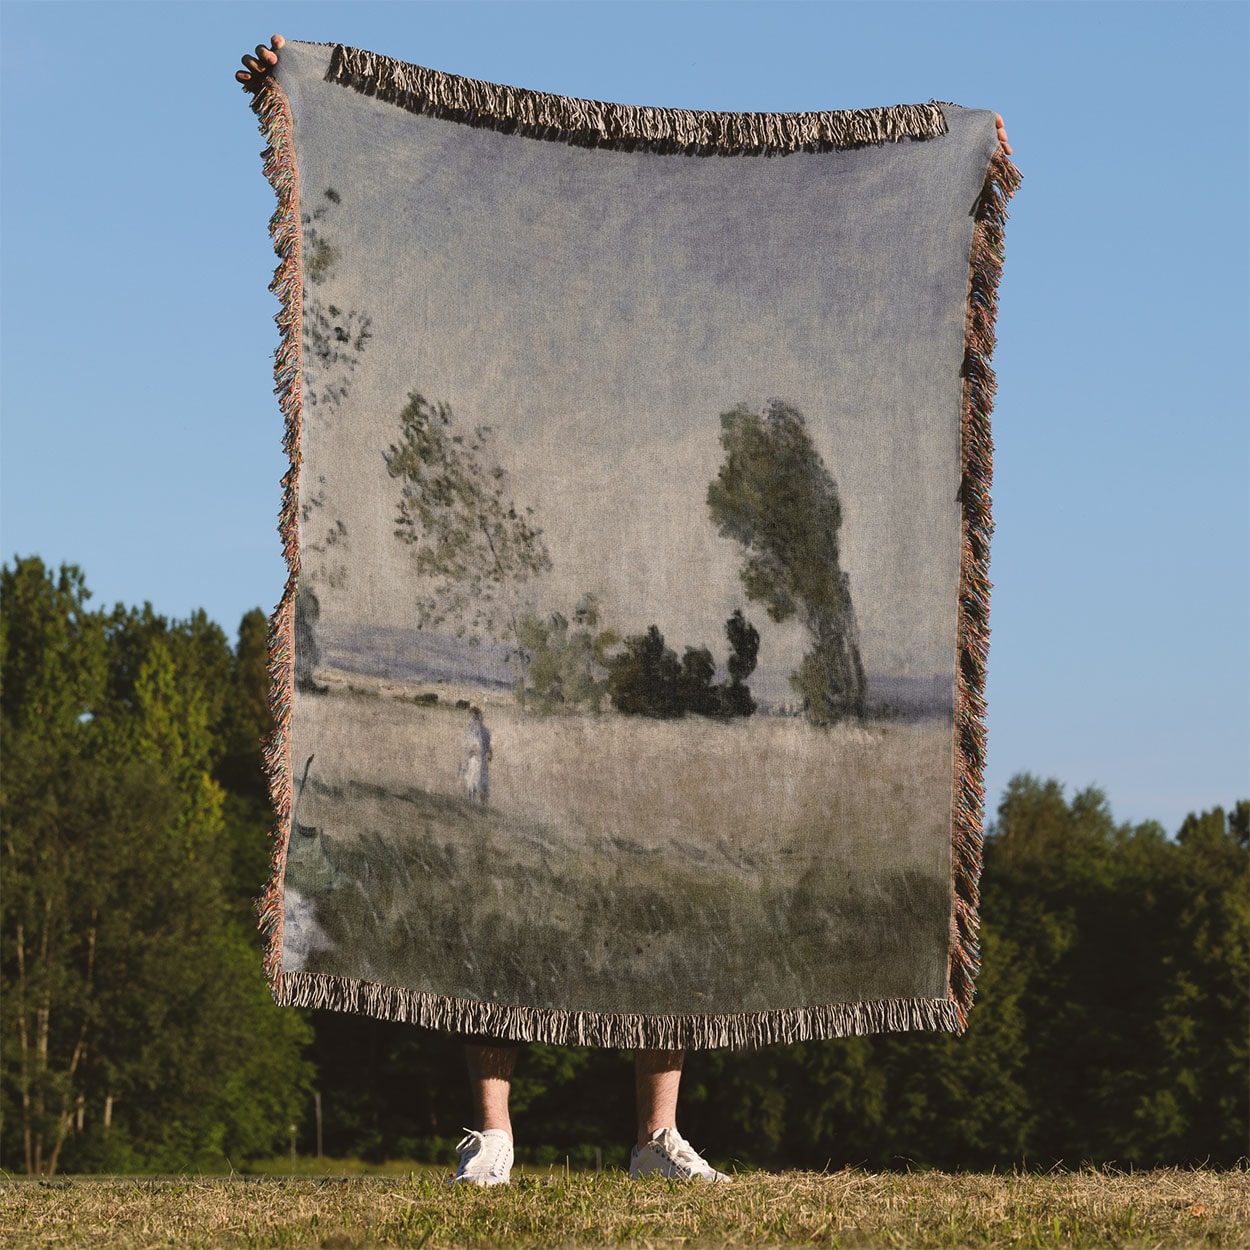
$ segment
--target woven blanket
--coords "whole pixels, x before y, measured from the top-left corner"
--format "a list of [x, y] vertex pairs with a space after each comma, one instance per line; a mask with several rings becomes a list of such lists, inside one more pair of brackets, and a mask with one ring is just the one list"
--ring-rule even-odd
[[804, 114], [722, 114], [573, 100], [450, 76], [346, 47], [292, 42], [253, 103], [268, 141], [281, 337], [275, 371], [291, 463], [280, 520], [290, 576], [270, 629], [276, 731], [267, 750], [278, 823], [272, 876], [261, 908], [276, 999], [495, 1037], [629, 1047], [734, 1046], [891, 1030], [964, 1028], [976, 974], [988, 603], [991, 353], [1005, 205], [1019, 177], [998, 146], [993, 113], [937, 104]]

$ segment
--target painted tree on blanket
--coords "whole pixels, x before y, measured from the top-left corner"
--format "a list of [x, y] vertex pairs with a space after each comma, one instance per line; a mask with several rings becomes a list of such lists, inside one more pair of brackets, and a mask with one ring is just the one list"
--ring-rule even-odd
[[394, 535], [410, 548], [418, 581], [415, 602], [417, 628], [449, 627], [459, 636], [475, 642], [485, 638], [510, 641], [519, 670], [519, 693], [524, 703], [529, 655], [522, 636], [522, 611], [517, 592], [531, 577], [551, 569], [551, 559], [531, 507], [518, 504], [512, 497], [507, 472], [494, 461], [491, 428], [482, 424], [460, 433], [449, 404], [433, 404], [414, 391], [400, 416], [401, 438], [384, 453], [388, 474], [402, 483]]
[[812, 722], [822, 726], [865, 713], [865, 676], [847, 577], [840, 571], [838, 534], [843, 520], [836, 484], [810, 439], [802, 413], [782, 399], [773, 399], [764, 414], [756, 414], [743, 404], [720, 416], [725, 461], [708, 489], [707, 504], [721, 534], [740, 542], [746, 551], [740, 577], [748, 598], [766, 604], [769, 616], [778, 623], [797, 617], [807, 630], [812, 646], [790, 679]]

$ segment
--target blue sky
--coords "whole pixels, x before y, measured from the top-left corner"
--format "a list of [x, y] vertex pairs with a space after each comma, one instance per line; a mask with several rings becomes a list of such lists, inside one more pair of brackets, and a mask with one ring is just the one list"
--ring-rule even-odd
[[271, 34], [348, 43], [453, 72], [567, 94], [703, 108], [780, 110], [854, 107], [940, 99], [1003, 112], [1026, 183], [1014, 203], [1000, 300], [988, 797], [992, 809], [1009, 775], [1022, 770], [1107, 790], [1118, 817], [1177, 825], [1185, 813], [1250, 792], [1250, 425], [1247, 388], [1247, 77], [1250, 7], [1237, 3], [802, 4], [6, 3], [0, 5], [2, 304], [0, 311], [0, 551], [80, 564], [100, 603], [145, 601], [176, 617], [202, 606], [231, 633], [245, 609], [274, 605], [284, 578], [275, 522], [283, 460], [270, 372], [276, 303], [265, 289], [273, 261], [265, 228], [273, 198], [260, 172], [258, 131], [231, 76], [243, 51]]

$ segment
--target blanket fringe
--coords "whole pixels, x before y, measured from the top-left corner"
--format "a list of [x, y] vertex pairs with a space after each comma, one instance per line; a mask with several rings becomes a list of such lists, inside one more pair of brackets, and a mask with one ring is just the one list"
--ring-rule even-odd
[[276, 81], [268, 77], [251, 102], [268, 145], [263, 153], [264, 172], [275, 193], [278, 205], [269, 222], [272, 243], [279, 260], [270, 289], [282, 304], [274, 319], [281, 333], [274, 366], [275, 389], [284, 419], [283, 445], [290, 465], [282, 480], [282, 498], [278, 526], [288, 570], [282, 596], [268, 623], [268, 665], [273, 728], [264, 745], [264, 764], [275, 821], [269, 878], [257, 907], [264, 945], [263, 967], [276, 996], [281, 998], [283, 927], [283, 884], [292, 813], [293, 777], [290, 754], [290, 728], [294, 690], [294, 609], [299, 570], [298, 497], [301, 460], [303, 284], [299, 182], [292, 135], [293, 123], [289, 102]]
[[920, 1029], [956, 1032], [962, 1031], [957, 1005], [945, 999], [909, 999], [827, 1004], [754, 1013], [682, 1016], [601, 1013], [526, 1007], [439, 996], [409, 989], [307, 972], [287, 972], [283, 978], [278, 1002], [295, 1006], [345, 1011], [434, 1029], [513, 1040], [632, 1049], [745, 1049], [763, 1045]]
[[1000, 149], [990, 164], [983, 190], [973, 211], [975, 221], [971, 255], [963, 369], [961, 498], [963, 514], [958, 630], [958, 664], [956, 684], [952, 870], [954, 888], [949, 986], [962, 1033], [973, 1001], [979, 964], [979, 884], [983, 853], [984, 764], [986, 736], [984, 695], [989, 644], [989, 550], [993, 528], [991, 502], [993, 444], [990, 419], [996, 383], [991, 361], [994, 346], [998, 285], [1002, 270], [1007, 203], [1020, 185], [1020, 172]]
[[767, 155], [852, 148], [945, 135], [947, 124], [940, 105], [929, 103], [869, 109], [798, 113], [723, 113], [672, 108], [652, 108], [565, 97], [460, 77], [341, 45], [334, 45], [326, 78], [415, 113], [425, 113], [482, 127], [580, 146], [684, 154]]

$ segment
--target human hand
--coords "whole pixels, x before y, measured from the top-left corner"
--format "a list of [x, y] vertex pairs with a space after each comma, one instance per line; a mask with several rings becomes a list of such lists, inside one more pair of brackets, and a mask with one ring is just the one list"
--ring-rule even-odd
[[[1010, 156], [1013, 150], [1009, 143], [1004, 121], [1001, 114], [995, 114], [998, 140], [1005, 155]], [[277, 41], [280, 37], [275, 36]], [[280, 46], [280, 44], [275, 44], [275, 46]]]
[[271, 40], [270, 46], [258, 45], [255, 50], [255, 55], [244, 55], [241, 62], [246, 68], [235, 73], [236, 80], [248, 91], [255, 91], [259, 89], [269, 72], [278, 62], [278, 52], [285, 44], [284, 38], [279, 34], [275, 34]]

